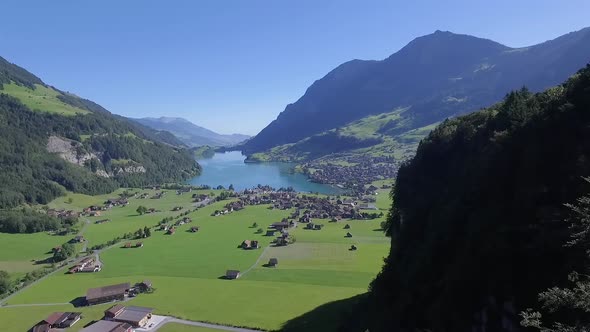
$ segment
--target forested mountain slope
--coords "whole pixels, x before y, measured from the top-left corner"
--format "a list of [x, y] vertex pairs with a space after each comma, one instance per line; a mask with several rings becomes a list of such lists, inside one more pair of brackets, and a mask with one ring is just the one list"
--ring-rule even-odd
[[371, 286], [370, 298], [344, 324], [343, 331], [412, 331], [420, 329], [435, 331], [521, 331], [519, 312], [530, 307], [538, 307], [537, 294], [551, 286], [566, 282], [568, 272], [581, 268], [581, 253], [575, 249], [562, 246], [569, 238], [568, 224], [563, 220], [569, 217], [565, 204], [590, 191], [588, 183], [581, 178], [590, 174], [590, 65], [562, 85], [537, 94], [524, 90], [512, 92], [501, 102], [487, 109], [443, 122], [419, 145], [415, 158], [400, 168], [393, 194], [394, 202], [388, 220], [387, 230], [391, 238], [391, 251], [383, 269]]
[[112, 114], [97, 104], [46, 85], [37, 77], [23, 69], [0, 58], [0, 146], [0, 208], [17, 206], [24, 203], [45, 203], [67, 190], [91, 194], [110, 192], [119, 186], [136, 186], [181, 180], [197, 174], [201, 170], [189, 152], [173, 145], [183, 144], [169, 133], [160, 133]]
[[399, 118], [380, 128], [380, 133], [394, 136], [455, 116], [476, 110], [499, 100], [508, 91], [526, 86], [533, 91], [540, 91], [563, 81], [586, 63], [590, 52], [590, 29], [584, 29], [541, 44], [522, 48], [511, 48], [489, 40], [441, 31], [415, 39], [395, 54], [381, 61], [370, 61], [354, 60], [341, 65], [310, 86], [304, 95], [296, 102], [287, 106], [279, 116], [256, 136], [243, 144], [242, 149], [247, 155], [289, 143], [294, 143], [317, 134], [340, 127], [367, 116], [392, 112], [397, 109], [407, 109]]

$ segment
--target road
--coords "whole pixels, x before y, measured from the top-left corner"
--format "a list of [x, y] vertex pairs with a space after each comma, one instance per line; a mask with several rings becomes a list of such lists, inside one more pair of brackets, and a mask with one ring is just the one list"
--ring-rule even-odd
[[164, 326], [169, 323], [174, 323], [192, 326], [201, 327], [220, 330], [226, 331], [237, 332], [260, 332], [263, 330], [258, 330], [243, 328], [234, 327], [216, 324], [207, 323], [195, 321], [186, 320], [170, 317], [169, 317], [164, 320], [158, 325], [148, 330], [148, 331], [152, 332], [153, 331], [157, 331]]

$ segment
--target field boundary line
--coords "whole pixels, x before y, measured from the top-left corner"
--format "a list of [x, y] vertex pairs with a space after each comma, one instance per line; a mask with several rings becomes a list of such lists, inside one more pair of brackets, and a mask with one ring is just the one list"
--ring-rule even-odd
[[269, 247], [270, 249], [270, 245], [267, 245], [259, 256], [254, 264], [244, 271], [245, 272], [240, 273], [241, 276], [243, 276], [254, 268], [258, 265], [262, 257], [266, 252]]

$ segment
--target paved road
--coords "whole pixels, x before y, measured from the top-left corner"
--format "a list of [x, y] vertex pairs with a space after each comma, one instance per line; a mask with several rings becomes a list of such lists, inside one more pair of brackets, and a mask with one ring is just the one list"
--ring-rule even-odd
[[148, 330], [151, 331], [149, 332], [158, 330], [162, 327], [169, 323], [174, 323], [192, 326], [209, 328], [212, 329], [216, 329], [225, 331], [238, 332], [260, 332], [263, 330], [258, 330], [243, 328], [234, 327], [222, 325], [193, 321], [180, 319], [169, 317], [163, 321], [158, 325]]
[[43, 303], [41, 304], [24, 304], [6, 305], [0, 306], [0, 308], [7, 308], [22, 307], [26, 307], [45, 306], [50, 306], [67, 305], [71, 305], [71, 303]]

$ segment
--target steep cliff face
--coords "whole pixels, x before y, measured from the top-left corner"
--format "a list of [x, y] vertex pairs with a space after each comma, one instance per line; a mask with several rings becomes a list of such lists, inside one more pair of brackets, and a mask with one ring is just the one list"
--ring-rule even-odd
[[421, 143], [415, 158], [400, 169], [393, 194], [394, 203], [388, 221], [388, 232], [392, 239], [392, 249], [383, 269], [371, 286], [371, 299], [365, 304], [368, 315], [366, 320], [351, 319], [349, 331], [360, 328], [378, 331], [427, 329], [434, 331], [513, 331], [519, 329], [519, 311], [536, 306], [538, 292], [567, 281], [567, 273], [580, 264], [580, 251], [562, 246], [570, 236], [565, 220], [569, 215], [563, 205], [590, 191], [582, 177], [590, 173], [590, 65], [562, 85], [535, 95], [525, 90], [510, 93], [504, 101], [485, 110], [444, 122]]

